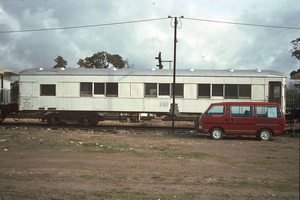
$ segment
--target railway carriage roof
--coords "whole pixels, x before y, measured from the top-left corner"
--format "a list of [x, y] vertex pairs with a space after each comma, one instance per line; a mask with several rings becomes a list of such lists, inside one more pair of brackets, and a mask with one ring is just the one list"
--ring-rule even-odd
[[[48, 76], [52, 75], [61, 76], [173, 76], [173, 69], [101, 69], [79, 68], [68, 68], [64, 69], [56, 68], [36, 68], [24, 70], [19, 73], [20, 76], [25, 75], [35, 75]], [[277, 71], [267, 70], [209, 70], [187, 69], [176, 69], [176, 77], [197, 77], [201, 76], [208, 77], [253, 77], [285, 77], [284, 74]]]
[[9, 75], [14, 76], [18, 75], [18, 73], [10, 70], [4, 69], [0, 69], [0, 74], [11, 74]]
[[211, 105], [215, 106], [218, 105], [222, 105], [237, 106], [252, 106], [250, 105], [255, 106], [280, 106], [280, 104], [275, 102], [220, 102], [218, 103], [212, 103]]

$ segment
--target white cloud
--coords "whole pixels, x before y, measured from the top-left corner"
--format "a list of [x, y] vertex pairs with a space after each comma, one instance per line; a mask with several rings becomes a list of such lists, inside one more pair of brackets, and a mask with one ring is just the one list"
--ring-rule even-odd
[[[279, 0], [245, 0], [241, 1], [237, 0], [219, 1], [203, 0], [199, 1], [189, 0], [133, 0], [123, 1], [119, 0], [59, 1], [49, 1], [22, 0], [0, 2], [0, 30], [18, 30], [63, 27], [130, 21], [167, 17], [169, 15], [176, 17], [183, 15], [187, 18], [206, 19], [271, 25], [299, 27], [300, 7], [298, 3], [292, 0], [283, 1]], [[26, 68], [37, 67], [51, 67], [55, 64], [53, 60], [59, 55], [68, 61], [68, 67], [79, 67], [75, 64], [80, 58], [84, 58], [100, 51], [106, 51], [113, 54], [120, 54], [124, 59], [128, 58], [135, 68], [145, 68], [156, 67], [157, 61], [154, 57], [161, 51], [163, 60], [173, 60], [173, 34], [174, 30], [170, 25], [171, 19], [139, 23], [88, 28], [35, 32], [0, 34], [0, 51], [1, 67], [11, 68], [19, 71]], [[292, 30], [245, 26], [196, 21], [181, 19], [182, 27], [178, 29], [177, 58], [177, 68], [224, 69], [228, 68], [245, 69], [259, 68], [264, 69], [275, 69], [288, 74], [297, 67], [297, 61], [290, 55], [290, 41], [299, 37], [299, 30]], [[163, 63], [166, 68], [169, 64]]]

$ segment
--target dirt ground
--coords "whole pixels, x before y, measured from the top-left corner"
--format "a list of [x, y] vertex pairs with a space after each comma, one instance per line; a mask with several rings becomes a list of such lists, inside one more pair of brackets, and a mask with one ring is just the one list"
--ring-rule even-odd
[[170, 199], [174, 200], [195, 199], [214, 199], [218, 200], [227, 199], [294, 199], [299, 200], [299, 137], [278, 137], [269, 142], [262, 142], [250, 137], [227, 137], [219, 141], [211, 140], [207, 135], [195, 135], [193, 131], [177, 131], [173, 134], [169, 131], [149, 131], [133, 130], [129, 131], [97, 130], [81, 130], [74, 128], [47, 128], [7, 126], [3, 123], [0, 127], [0, 200], [31, 199], [62, 200], [89, 199]]

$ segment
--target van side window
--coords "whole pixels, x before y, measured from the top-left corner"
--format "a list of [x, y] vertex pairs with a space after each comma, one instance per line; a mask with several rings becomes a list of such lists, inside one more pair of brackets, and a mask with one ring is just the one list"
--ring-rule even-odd
[[231, 116], [234, 117], [253, 117], [253, 107], [251, 106], [232, 106], [231, 109]]
[[207, 111], [206, 116], [209, 117], [216, 115], [224, 115], [225, 113], [225, 106], [214, 106], [212, 107]]
[[256, 111], [256, 113], [257, 117], [262, 118], [281, 118], [282, 116], [281, 112], [280, 111], [279, 107], [271, 106], [257, 106]]

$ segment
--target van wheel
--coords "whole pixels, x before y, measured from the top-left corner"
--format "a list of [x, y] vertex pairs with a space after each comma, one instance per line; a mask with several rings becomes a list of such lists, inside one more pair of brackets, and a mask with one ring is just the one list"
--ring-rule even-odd
[[260, 131], [258, 136], [261, 141], [270, 141], [272, 138], [272, 132], [270, 130], [266, 129], [263, 129]]
[[219, 128], [213, 128], [210, 133], [212, 139], [219, 140], [223, 138], [224, 134], [223, 130]]

